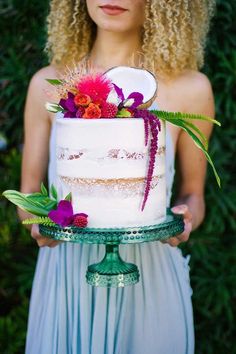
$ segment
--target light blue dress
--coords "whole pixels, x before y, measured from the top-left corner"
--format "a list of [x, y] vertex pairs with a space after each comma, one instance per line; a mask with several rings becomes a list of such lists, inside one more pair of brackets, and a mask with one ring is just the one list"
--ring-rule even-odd
[[[100, 261], [105, 253], [105, 245], [62, 243], [53, 249], [46, 247], [40, 249], [37, 264], [32, 290], [29, 315], [26, 348], [26, 354], [194, 354], [194, 342], [193, 319], [191, 299], [192, 292], [189, 281], [189, 273], [188, 258], [183, 257], [180, 250], [160, 242], [151, 242], [142, 244], [128, 245], [120, 245], [120, 256], [126, 261], [137, 264], [141, 274], [140, 280], [138, 284], [120, 288], [103, 288], [93, 287], [87, 284], [85, 276], [88, 265]], [[167, 195], [170, 202], [172, 184], [174, 175], [174, 150], [169, 130], [167, 128], [166, 142], [167, 172]], [[55, 125], [53, 125], [51, 134], [50, 147], [49, 180], [51, 184], [55, 177]]]

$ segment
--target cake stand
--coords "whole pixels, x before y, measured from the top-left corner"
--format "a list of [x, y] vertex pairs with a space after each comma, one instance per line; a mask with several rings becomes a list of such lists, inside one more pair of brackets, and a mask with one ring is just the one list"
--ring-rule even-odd
[[121, 259], [119, 252], [119, 244], [131, 244], [154, 241], [162, 241], [174, 236], [183, 232], [184, 228], [183, 216], [174, 214], [168, 208], [165, 221], [160, 224], [142, 227], [120, 228], [79, 228], [74, 226], [68, 227], [38, 225], [40, 232], [43, 236], [51, 238], [55, 240], [66, 241], [77, 243], [98, 244], [105, 244], [106, 248], [104, 257], [101, 262], [94, 264], [88, 266], [86, 275], [87, 283], [94, 286], [111, 287], [123, 287], [127, 285], [136, 284], [139, 280], [139, 272], [138, 267], [134, 264], [128, 263]]

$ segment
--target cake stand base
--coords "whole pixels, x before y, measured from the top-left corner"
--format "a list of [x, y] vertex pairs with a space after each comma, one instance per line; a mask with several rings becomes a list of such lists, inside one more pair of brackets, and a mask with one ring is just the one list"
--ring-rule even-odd
[[123, 287], [127, 285], [136, 284], [139, 280], [139, 273], [138, 269], [136, 265], [131, 263], [127, 263], [122, 260], [119, 254], [119, 245], [106, 245], [106, 252], [105, 256], [101, 262], [88, 266], [86, 277], [88, 284], [95, 286], [106, 287]]
[[88, 266], [86, 277], [88, 283], [94, 286], [115, 287], [122, 287], [127, 285], [136, 284], [139, 280], [139, 272], [137, 266], [131, 263], [127, 263], [120, 258], [119, 251], [119, 244], [135, 244], [145, 242], [158, 241], [162, 241], [179, 234], [183, 232], [184, 228], [184, 224], [182, 215], [176, 215], [171, 212], [168, 208], [165, 222], [156, 225], [122, 228], [79, 228], [74, 226], [62, 227], [58, 225], [53, 226], [39, 225], [40, 233], [44, 236], [56, 240], [73, 242], [77, 243], [98, 244], [106, 244], [106, 252], [105, 256], [101, 262], [94, 264]]

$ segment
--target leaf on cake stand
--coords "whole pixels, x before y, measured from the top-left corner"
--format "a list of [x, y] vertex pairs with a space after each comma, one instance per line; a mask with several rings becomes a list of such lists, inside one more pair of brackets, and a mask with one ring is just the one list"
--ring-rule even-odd
[[38, 217], [34, 218], [28, 218], [22, 221], [22, 224], [26, 225], [39, 224], [47, 226], [55, 226], [56, 224], [48, 217]]
[[58, 199], [58, 194], [56, 189], [54, 185], [52, 183], [50, 190], [51, 197], [57, 201]]
[[38, 216], [47, 216], [49, 211], [56, 208], [57, 204], [57, 200], [53, 200], [46, 196], [41, 193], [24, 194], [14, 190], [8, 190], [4, 192], [3, 193], [4, 198], [5, 197], [14, 204], [16, 205], [20, 208], [28, 212]]

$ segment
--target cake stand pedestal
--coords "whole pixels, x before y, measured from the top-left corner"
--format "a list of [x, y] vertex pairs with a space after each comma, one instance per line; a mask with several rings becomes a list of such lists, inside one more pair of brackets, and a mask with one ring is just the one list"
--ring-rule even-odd
[[106, 244], [106, 250], [104, 258], [98, 263], [90, 265], [88, 267], [86, 275], [87, 283], [94, 286], [111, 287], [121, 287], [137, 283], [139, 280], [139, 272], [138, 267], [134, 264], [123, 261], [120, 256], [119, 251], [119, 244], [130, 244], [154, 241], [162, 241], [174, 236], [183, 232], [184, 228], [183, 216], [174, 214], [168, 208], [165, 221], [160, 224], [141, 227], [121, 228], [80, 228], [72, 226], [70, 227], [51, 226], [39, 225], [40, 232], [43, 236], [51, 238], [55, 240], [66, 241], [77, 243], [100, 244]]

